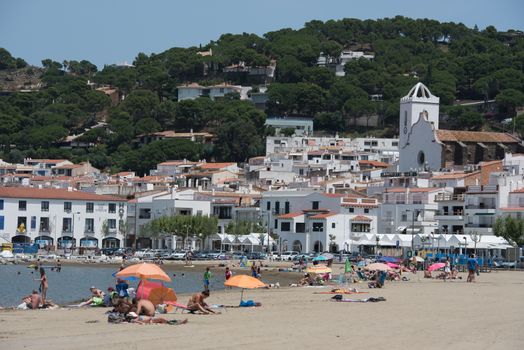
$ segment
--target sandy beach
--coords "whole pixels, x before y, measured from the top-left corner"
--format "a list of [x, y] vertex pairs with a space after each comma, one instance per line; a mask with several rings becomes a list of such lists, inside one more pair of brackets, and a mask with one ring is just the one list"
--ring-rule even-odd
[[[246, 297], [263, 303], [263, 307], [242, 309], [234, 308], [224, 309], [221, 315], [205, 316], [201, 315], [173, 314], [165, 315], [169, 319], [189, 318], [189, 324], [177, 326], [165, 325], [108, 324], [104, 309], [97, 308], [26, 311], [0, 311], [0, 349], [127, 349], [179, 348], [190, 349], [230, 349], [243, 347], [253, 349], [307, 349], [329, 347], [388, 349], [520, 349], [524, 343], [523, 319], [524, 301], [524, 272], [498, 271], [479, 275], [477, 283], [469, 284], [462, 280], [444, 282], [440, 280], [425, 280], [411, 274], [409, 282], [388, 282], [385, 289], [369, 289], [363, 284], [351, 285], [369, 293], [350, 297], [358, 298], [383, 296], [388, 301], [375, 303], [338, 303], [330, 301], [330, 295], [314, 294], [330, 288], [288, 288], [246, 291]], [[212, 293], [209, 304], [239, 305], [240, 289]], [[180, 302], [185, 303], [189, 296], [179, 295]]]

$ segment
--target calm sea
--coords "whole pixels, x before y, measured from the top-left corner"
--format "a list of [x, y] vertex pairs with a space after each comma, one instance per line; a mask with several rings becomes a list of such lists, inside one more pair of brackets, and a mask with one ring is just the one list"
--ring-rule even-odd
[[[118, 267], [80, 266], [67, 266], [62, 266], [61, 272], [55, 272], [46, 267], [49, 286], [47, 297], [61, 305], [75, 303], [89, 298], [90, 294], [89, 287], [94, 286], [105, 291], [110, 287], [115, 285], [115, 279], [112, 275]], [[39, 273], [25, 265], [0, 265], [0, 306], [8, 307], [20, 304], [22, 297], [30, 294], [33, 289], [39, 289], [39, 281], [34, 281], [39, 277]], [[184, 270], [175, 270], [171, 268], [166, 270], [172, 279], [172, 283], [165, 283], [166, 286], [173, 288], [178, 293], [190, 293], [202, 290], [203, 286], [202, 278], [204, 273]], [[210, 284], [210, 290], [216, 290], [223, 289], [223, 275], [214, 275]], [[132, 282], [129, 286], [136, 287], [137, 282]], [[172, 277], [174, 272], [177, 277]]]

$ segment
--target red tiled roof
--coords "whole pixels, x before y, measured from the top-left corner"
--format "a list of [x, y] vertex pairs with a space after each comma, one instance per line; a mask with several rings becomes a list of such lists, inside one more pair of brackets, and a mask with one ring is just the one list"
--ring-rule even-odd
[[67, 159], [26, 159], [27, 162], [36, 163], [59, 163], [67, 161]]
[[202, 163], [199, 167], [202, 169], [220, 169], [228, 167], [234, 165], [236, 165], [236, 163], [228, 162], [225, 162], [221, 163]]
[[303, 215], [305, 214], [302, 212], [291, 212], [286, 214], [280, 215], [276, 218], [281, 219], [289, 219]]
[[386, 168], [390, 165], [388, 164], [383, 162], [371, 160], [361, 160], [357, 163], [359, 163], [359, 165], [367, 165], [375, 167], [382, 167]]
[[460, 131], [460, 130], [436, 130], [436, 133], [439, 140], [443, 142], [455, 142], [459, 141], [468, 142], [495, 143], [517, 143], [520, 141], [518, 139], [507, 133], [489, 132]]
[[360, 221], [371, 222], [372, 220], [371, 218], [364, 216], [360, 215], [358, 215], [354, 217], [350, 220], [355, 221]]
[[329, 212], [331, 213], [326, 213], [318, 214], [311, 216], [310, 219], [322, 219], [336, 215], [338, 214], [334, 213], [333, 213]]
[[475, 175], [479, 175], [481, 171], [476, 171], [474, 172], [467, 173], [461, 172], [449, 173], [437, 175], [434, 176], [430, 179], [437, 180], [458, 179], [464, 178]]
[[345, 197], [348, 195], [336, 193], [322, 193], [323, 196], [330, 198], [340, 198]]
[[101, 195], [80, 191], [69, 191], [65, 189], [58, 189], [46, 188], [42, 189], [34, 188], [10, 187], [0, 187], [0, 198], [24, 198], [47, 199], [81, 200], [100, 201], [124, 201], [126, 200], [119, 197], [107, 195]]

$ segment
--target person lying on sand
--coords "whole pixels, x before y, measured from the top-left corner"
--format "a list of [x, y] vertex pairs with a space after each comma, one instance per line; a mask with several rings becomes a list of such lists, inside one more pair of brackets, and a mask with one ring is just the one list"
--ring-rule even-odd
[[129, 318], [131, 323], [144, 324], [165, 324], [178, 325], [185, 324], [188, 322], [188, 318], [181, 321], [175, 320], [168, 320], [162, 317], [154, 317], [142, 315], [140, 316], [133, 312], [132, 312], [130, 313], [129, 314]]
[[210, 294], [209, 290], [205, 290], [202, 292], [193, 294], [189, 301], [187, 305], [188, 310], [194, 312], [200, 312], [203, 314], [218, 314], [220, 313], [214, 311], [205, 303], [204, 299], [205, 299], [210, 296]]

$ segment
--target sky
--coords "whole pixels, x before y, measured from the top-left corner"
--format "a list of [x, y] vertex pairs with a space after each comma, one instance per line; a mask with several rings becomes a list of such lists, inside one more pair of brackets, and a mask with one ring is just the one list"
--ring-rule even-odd
[[460, 22], [470, 27], [476, 25], [481, 29], [493, 24], [498, 30], [516, 29], [524, 30], [524, 0], [366, 0], [362, 1], [346, 0], [266, 0], [262, 1], [242, 0], [18, 0], [0, 0], [0, 47], [6, 48], [13, 56], [24, 58], [29, 64], [40, 65], [41, 59], [50, 58], [57, 61], [87, 59], [101, 68], [105, 64], [132, 62], [138, 53], [158, 53], [172, 47], [182, 47], [197, 46], [217, 39], [221, 34], [246, 32], [261, 35], [267, 32], [284, 28], [301, 28], [305, 22], [315, 19], [322, 20], [349, 18], [368, 19], [391, 17], [398, 15], [415, 18], [430, 18], [445, 22]]

